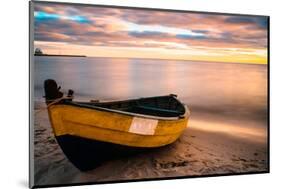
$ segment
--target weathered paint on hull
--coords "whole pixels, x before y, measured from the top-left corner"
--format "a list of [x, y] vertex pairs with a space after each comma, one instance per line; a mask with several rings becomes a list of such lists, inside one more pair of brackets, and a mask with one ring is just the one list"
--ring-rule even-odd
[[[48, 108], [50, 120], [56, 137], [68, 135], [94, 140], [134, 147], [143, 147], [148, 148], [164, 146], [173, 142], [179, 137], [187, 126], [188, 116], [181, 119], [173, 120], [160, 120], [146, 119], [140, 118], [141, 121], [135, 119], [135, 117], [118, 113], [107, 111], [103, 111], [94, 109], [90, 109], [60, 104], [62, 105], [55, 105]], [[142, 119], [144, 124], [150, 124], [149, 128], [142, 124]]]

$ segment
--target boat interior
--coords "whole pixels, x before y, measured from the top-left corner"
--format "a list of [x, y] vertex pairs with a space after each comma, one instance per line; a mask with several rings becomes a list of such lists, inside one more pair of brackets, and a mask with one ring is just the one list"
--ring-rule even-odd
[[[176, 95], [172, 94], [164, 96], [159, 96], [143, 98], [127, 100], [122, 101], [100, 102], [77, 102], [72, 100], [73, 95], [74, 91], [70, 89], [67, 95], [68, 99], [61, 100], [60, 103], [81, 107], [94, 109], [103, 108], [103, 110], [111, 111], [114, 110], [138, 114], [154, 116], [163, 117], [178, 117], [184, 115], [186, 110], [183, 104], [178, 100]], [[54, 102], [54, 100], [59, 99], [63, 97], [63, 93], [60, 92], [60, 88], [57, 84], [55, 80], [51, 79], [47, 79], [44, 83], [44, 86], [46, 103], [49, 104]]]
[[166, 117], [177, 117], [182, 115], [185, 114], [185, 109], [184, 105], [177, 100], [175, 96], [176, 95], [168, 95], [166, 96], [152, 97], [146, 98], [142, 98], [138, 99], [121, 101], [105, 102], [79, 102], [71, 101], [67, 103], [71, 103], [70, 104], [82, 107], [96, 109], [94, 108], [99, 107], [114, 110], [133, 113], [153, 116]]

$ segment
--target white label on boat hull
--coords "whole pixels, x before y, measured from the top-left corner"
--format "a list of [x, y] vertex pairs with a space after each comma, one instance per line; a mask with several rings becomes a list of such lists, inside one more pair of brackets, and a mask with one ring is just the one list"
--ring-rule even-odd
[[159, 120], [150, 119], [135, 117], [134, 117], [132, 121], [131, 125], [129, 129], [129, 132], [132, 133], [146, 135], [154, 135], [156, 127], [157, 127], [158, 121]]

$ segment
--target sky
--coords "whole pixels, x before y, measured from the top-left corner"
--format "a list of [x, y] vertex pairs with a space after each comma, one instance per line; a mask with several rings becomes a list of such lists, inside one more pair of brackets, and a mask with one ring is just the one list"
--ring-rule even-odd
[[115, 57], [185, 60], [220, 62], [267, 64], [267, 30], [268, 24], [267, 17], [255, 16], [205, 14], [199, 13], [159, 11], [151, 10], [107, 8], [101, 7], [60, 4], [53, 4], [35, 3], [34, 12], [34, 48], [40, 48], [45, 54], [67, 54], [84, 55], [92, 57]]

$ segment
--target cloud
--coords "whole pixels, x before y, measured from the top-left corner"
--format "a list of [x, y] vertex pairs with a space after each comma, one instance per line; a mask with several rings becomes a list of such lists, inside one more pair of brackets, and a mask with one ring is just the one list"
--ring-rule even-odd
[[152, 31], [130, 31], [129, 30], [128, 35], [135, 37], [141, 37], [145, 38], [156, 37], [167, 37], [168, 35], [162, 32]]
[[234, 24], [238, 23], [240, 24], [251, 23], [255, 23], [255, 21], [252, 17], [240, 16], [231, 16], [225, 19], [225, 21], [229, 23], [236, 23]]
[[257, 19], [256, 18], [256, 22], [259, 28], [263, 29], [267, 29], [268, 27], [268, 18], [262, 17]]
[[256, 17], [250, 16], [231, 16], [225, 19], [226, 24], [227, 23], [238, 24], [245, 24], [250, 26], [252, 26], [247, 28], [251, 28], [255, 29], [256, 27], [262, 29], [267, 29], [268, 24], [268, 20], [267, 17], [257, 16]]
[[208, 39], [208, 37], [201, 35], [203, 36], [197, 36], [185, 34], [179, 34], [175, 36], [177, 37], [175, 38], [182, 39], [195, 39], [199, 40], [204, 39]]
[[199, 33], [206, 34], [210, 32], [211, 31], [205, 30], [196, 29], [191, 31], [195, 33]]
[[214, 15], [197, 13], [144, 10], [129, 9], [107, 8], [91, 6], [86, 6], [59, 4], [47, 4], [35, 2], [35, 29], [35, 41], [56, 42], [79, 45], [96, 46], [125, 47], [132, 47], [145, 48], [149, 47], [171, 49], [187, 49], [192, 47], [201, 48], [213, 48], [217, 47], [222, 48], [256, 48], [258, 49], [267, 47], [267, 33], [268, 21], [267, 17], [255, 16], [242, 16]]

